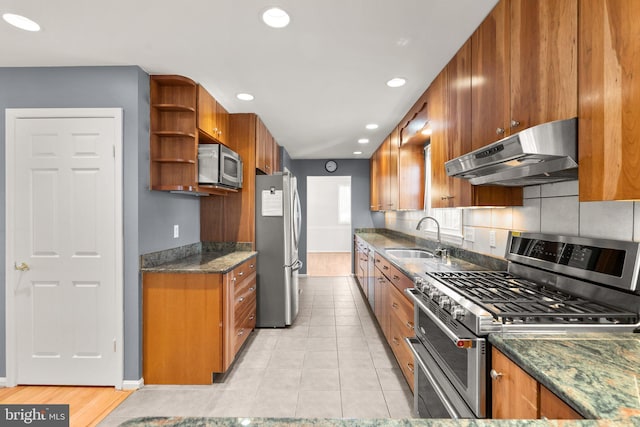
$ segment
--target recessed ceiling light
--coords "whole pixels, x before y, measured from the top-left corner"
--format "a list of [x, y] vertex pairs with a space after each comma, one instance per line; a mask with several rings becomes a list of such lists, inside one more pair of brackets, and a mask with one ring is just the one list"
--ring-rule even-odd
[[246, 93], [239, 93], [235, 96], [240, 100], [246, 101], [250, 101], [254, 99], [254, 96], [250, 94]]
[[406, 79], [399, 77], [395, 77], [386, 82], [387, 86], [394, 88], [404, 86], [406, 83]]
[[6, 13], [2, 15], [2, 16], [5, 21], [11, 25], [23, 30], [34, 32], [40, 31], [40, 25], [26, 17], [19, 15], [10, 13]]
[[376, 124], [372, 123], [365, 125], [366, 129], [373, 130], [378, 128], [379, 126]]
[[362, 144], [366, 144], [369, 143], [369, 139], [365, 138], [362, 138], [358, 140], [358, 143]]
[[363, 153], [360, 151], [354, 151], [353, 154], [355, 155], [359, 155]]
[[290, 18], [288, 14], [283, 10], [279, 8], [275, 7], [267, 10], [263, 13], [262, 18], [265, 23], [269, 26], [273, 28], [283, 28], [287, 26], [290, 22]]

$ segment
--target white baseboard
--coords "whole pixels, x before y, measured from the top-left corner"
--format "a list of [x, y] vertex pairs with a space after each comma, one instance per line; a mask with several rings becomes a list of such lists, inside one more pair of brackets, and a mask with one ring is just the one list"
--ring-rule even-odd
[[123, 380], [122, 385], [122, 389], [125, 390], [136, 390], [141, 388], [144, 387], [144, 380], [145, 379], [141, 378], [137, 380]]
[[0, 387], [7, 387], [7, 378], [5, 377], [0, 377]]

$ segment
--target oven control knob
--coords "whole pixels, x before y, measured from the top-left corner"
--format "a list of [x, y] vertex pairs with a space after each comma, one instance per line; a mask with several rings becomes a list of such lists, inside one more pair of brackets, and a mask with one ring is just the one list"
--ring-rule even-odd
[[430, 299], [434, 300], [434, 301], [438, 302], [439, 298], [440, 294], [441, 295], [438, 289], [434, 287], [432, 287], [428, 289], [427, 293]]
[[451, 299], [448, 297], [443, 295], [439, 300], [439, 306], [444, 309], [448, 311], [451, 306]]
[[455, 320], [461, 321], [465, 318], [466, 311], [462, 306], [458, 305], [457, 305], [453, 307], [452, 314]]

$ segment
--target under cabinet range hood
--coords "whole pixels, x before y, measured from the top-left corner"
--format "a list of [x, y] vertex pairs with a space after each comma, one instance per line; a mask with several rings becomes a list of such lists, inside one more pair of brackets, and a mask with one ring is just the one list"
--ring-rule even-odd
[[577, 148], [577, 118], [555, 121], [532, 127], [459, 157], [444, 163], [448, 175], [469, 180], [472, 185], [526, 186], [578, 179]]

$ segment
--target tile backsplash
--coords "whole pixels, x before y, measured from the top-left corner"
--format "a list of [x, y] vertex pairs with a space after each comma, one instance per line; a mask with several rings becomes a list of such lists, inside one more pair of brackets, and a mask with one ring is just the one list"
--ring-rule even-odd
[[[504, 256], [509, 230], [571, 235], [632, 241], [640, 241], [640, 202], [578, 202], [578, 181], [565, 182], [525, 187], [522, 207], [463, 209], [463, 236], [443, 234], [442, 238], [443, 242], [473, 251], [495, 256]], [[407, 211], [403, 212], [386, 212], [385, 217], [386, 228], [422, 237], [435, 238], [435, 233], [431, 231], [417, 231], [415, 227], [419, 219], [426, 214], [422, 211]], [[495, 234], [495, 246], [491, 240], [492, 233]]]

